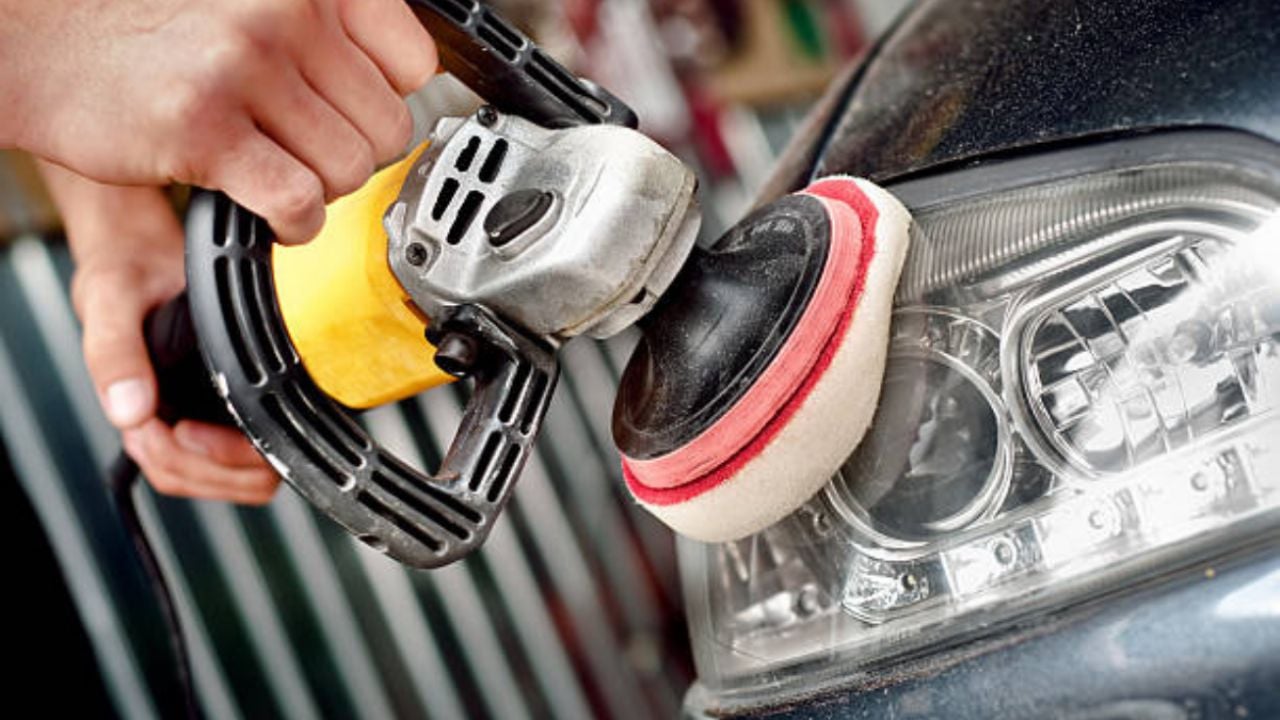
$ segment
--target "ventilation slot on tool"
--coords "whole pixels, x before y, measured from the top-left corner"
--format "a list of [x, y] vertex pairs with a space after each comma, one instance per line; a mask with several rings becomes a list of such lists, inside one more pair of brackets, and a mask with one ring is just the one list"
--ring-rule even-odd
[[520, 429], [522, 434], [528, 435], [531, 431], [539, 416], [540, 409], [544, 403], [548, 385], [548, 377], [541, 372], [534, 372], [527, 397], [527, 402], [521, 418]]
[[[269, 321], [267, 318], [279, 316], [279, 312], [276, 303], [274, 290], [272, 285], [270, 268], [261, 262], [255, 262], [252, 266], [251, 278], [254, 301], [265, 315], [263, 324], [266, 329], [269, 342], [280, 358], [282, 363], [286, 365], [298, 362], [298, 358], [291, 343], [288, 339], [281, 323]], [[286, 368], [281, 367], [281, 372]]]
[[285, 389], [285, 399], [299, 412], [304, 427], [310, 428], [317, 437], [313, 442], [322, 442], [332, 454], [339, 456], [349, 467], [358, 468], [364, 464], [362, 456], [341, 437], [338, 429], [329, 418], [322, 417], [310, 399], [294, 385], [290, 384]]
[[480, 524], [484, 518], [479, 512], [456, 499], [439, 487], [424, 483], [414, 472], [395, 458], [384, 453], [379, 455], [377, 460], [381, 467], [383, 473], [389, 480], [411, 488], [423, 494], [471, 524]]
[[331, 457], [323, 453], [308, 436], [302, 425], [285, 407], [276, 395], [268, 395], [263, 398], [261, 403], [264, 410], [274, 423], [288, 435], [291, 442], [316, 466], [321, 476], [333, 480], [342, 488], [350, 488], [354, 482], [354, 478]]
[[256, 216], [249, 212], [238, 208], [234, 214], [233, 222], [237, 225], [237, 236], [241, 245], [247, 248], [254, 247], [257, 243], [258, 228]]
[[484, 163], [479, 172], [479, 178], [482, 182], [489, 183], [496, 179], [507, 154], [509, 147], [508, 141], [504, 139], [498, 139], [488, 154]]
[[481, 192], [473, 190], [467, 194], [459, 208], [446, 238], [447, 242], [452, 245], [456, 245], [464, 237], [476, 216], [485, 196]]
[[501, 443], [501, 435], [497, 432], [490, 432], [478, 457], [469, 482], [469, 488], [473, 493], [478, 490], [487, 474]]
[[492, 483], [488, 489], [486, 497], [489, 502], [495, 502], [516, 471], [516, 466], [521, 454], [521, 447], [513, 444], [508, 447]]
[[481, 17], [481, 21], [477, 29], [479, 37], [486, 42], [508, 62], [515, 62], [524, 48], [525, 43], [522, 37], [502, 20], [486, 10]]
[[229, 214], [226, 208], [232, 203], [229, 198], [219, 195], [214, 202], [212, 239], [215, 246], [223, 249], [232, 241], [228, 233], [233, 224], [228, 222]]
[[439, 527], [459, 540], [466, 541], [472, 536], [470, 530], [443, 513], [427, 498], [419, 494], [412, 488], [396, 483], [380, 473], [376, 472], [371, 475], [372, 483], [384, 493], [398, 501], [407, 509], [421, 516], [428, 523]]
[[453, 178], [447, 178], [444, 181], [432, 209], [432, 219], [438, 221], [441, 219], [451, 203], [459, 188], [459, 181]]
[[347, 446], [354, 452], [370, 453], [374, 448], [374, 442], [364, 431], [340, 406], [310, 384], [309, 378], [301, 378], [286, 384], [286, 390], [294, 392], [306, 402], [318, 416], [326, 421], [336, 435], [345, 440]]
[[282, 373], [285, 368], [284, 357], [278, 345], [270, 336], [269, 324], [265, 321], [263, 301], [265, 297], [260, 286], [257, 262], [247, 258], [242, 258], [239, 263], [241, 279], [246, 285], [250, 295], [247, 301], [248, 321], [253, 340], [260, 350], [259, 357], [265, 357], [269, 373]]
[[465, 172], [469, 170], [479, 150], [481, 142], [479, 137], [474, 136], [468, 139], [467, 143], [459, 154], [454, 167], [461, 172]]
[[452, 19], [460, 25], [466, 25], [474, 8], [474, 3], [466, 2], [459, 0], [427, 0], [427, 4], [435, 8]]
[[541, 50], [535, 49], [532, 55], [533, 61], [527, 66], [527, 72], [563, 102], [586, 120], [601, 121], [608, 117], [608, 108], [596, 98], [576, 92], [577, 80], [567, 75], [567, 71], [544, 55]]
[[445, 545], [440, 540], [426, 532], [423, 528], [398, 514], [384, 502], [370, 493], [363, 491], [357, 494], [357, 501], [376, 515], [391, 523], [401, 530], [434, 552], [438, 552]]
[[506, 394], [502, 405], [499, 410], [498, 419], [502, 424], [510, 424], [515, 413], [516, 407], [521, 396], [525, 394], [525, 389], [531, 370], [529, 363], [519, 362], [511, 381], [510, 389]]
[[219, 305], [222, 309], [227, 331], [227, 341], [232, 347], [234, 354], [247, 382], [251, 385], [258, 386], [265, 380], [263, 371], [254, 360], [245, 342], [245, 334], [238, 319], [242, 316], [237, 296], [232, 287], [237, 284], [232, 276], [230, 261], [225, 257], [217, 257], [214, 262], [215, 285]]

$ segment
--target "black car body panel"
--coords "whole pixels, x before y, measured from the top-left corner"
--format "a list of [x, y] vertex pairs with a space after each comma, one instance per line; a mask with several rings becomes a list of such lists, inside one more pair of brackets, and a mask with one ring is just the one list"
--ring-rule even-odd
[[1083, 720], [1201, 720], [1280, 717], [1280, 614], [1280, 560], [1272, 549], [1263, 549], [1232, 564], [1205, 566], [1175, 582], [1074, 610], [1069, 618], [1043, 617], [1036, 626], [1017, 629], [970, 648], [960, 649], [902, 668], [844, 694], [755, 716], [773, 718], [896, 718], [902, 720], [930, 718], [1069, 718]]
[[914, 7], [843, 88], [844, 99], [829, 121], [807, 175], [813, 177], [839, 173], [865, 176], [882, 183], [902, 176], [961, 162], [1089, 137], [1177, 127], [1231, 127], [1280, 142], [1280, 3], [1272, 1], [1193, 2], [1188, 0], [1051, 2], [1020, 0], [1004, 2], [937, 0]]

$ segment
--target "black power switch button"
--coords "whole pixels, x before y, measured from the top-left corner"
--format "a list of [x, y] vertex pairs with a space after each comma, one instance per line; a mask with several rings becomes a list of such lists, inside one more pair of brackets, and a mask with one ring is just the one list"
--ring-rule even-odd
[[502, 247], [511, 242], [536, 223], [551, 209], [554, 197], [551, 192], [534, 189], [524, 189], [507, 194], [492, 206], [485, 218], [483, 226], [490, 243], [496, 247]]

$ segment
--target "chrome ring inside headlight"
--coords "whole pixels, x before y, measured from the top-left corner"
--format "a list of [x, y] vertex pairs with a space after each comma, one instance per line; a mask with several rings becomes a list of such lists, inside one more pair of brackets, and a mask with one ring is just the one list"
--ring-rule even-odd
[[889, 658], [983, 631], [1036, 610], [1058, 607], [1233, 548], [1280, 528], [1280, 149], [1263, 141], [1208, 130], [1137, 138], [979, 167], [892, 187], [915, 212], [913, 245], [899, 286], [883, 393], [872, 430], [826, 489], [794, 515], [746, 540], [711, 546], [681, 540], [680, 556], [702, 693], [726, 705], [812, 692]]
[[903, 310], [895, 316], [888, 363], [875, 422], [859, 448], [849, 457], [838, 478], [826, 487], [827, 498], [838, 515], [871, 542], [887, 548], [913, 549], [995, 513], [1007, 492], [1012, 451], [1010, 433], [1000, 394], [999, 336], [979, 322], [940, 308]]

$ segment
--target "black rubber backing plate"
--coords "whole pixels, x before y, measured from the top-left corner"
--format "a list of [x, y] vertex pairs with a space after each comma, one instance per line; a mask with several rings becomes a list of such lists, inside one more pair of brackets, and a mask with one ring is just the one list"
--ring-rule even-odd
[[661, 456], [690, 442], [728, 411], [764, 371], [786, 341], [804, 311], [822, 273], [829, 247], [830, 225], [824, 205], [815, 198], [797, 195], [784, 197], [752, 213], [707, 249], [697, 249], [652, 313], [641, 322], [642, 338], [623, 374], [613, 416], [614, 440], [627, 457], [644, 459]]

